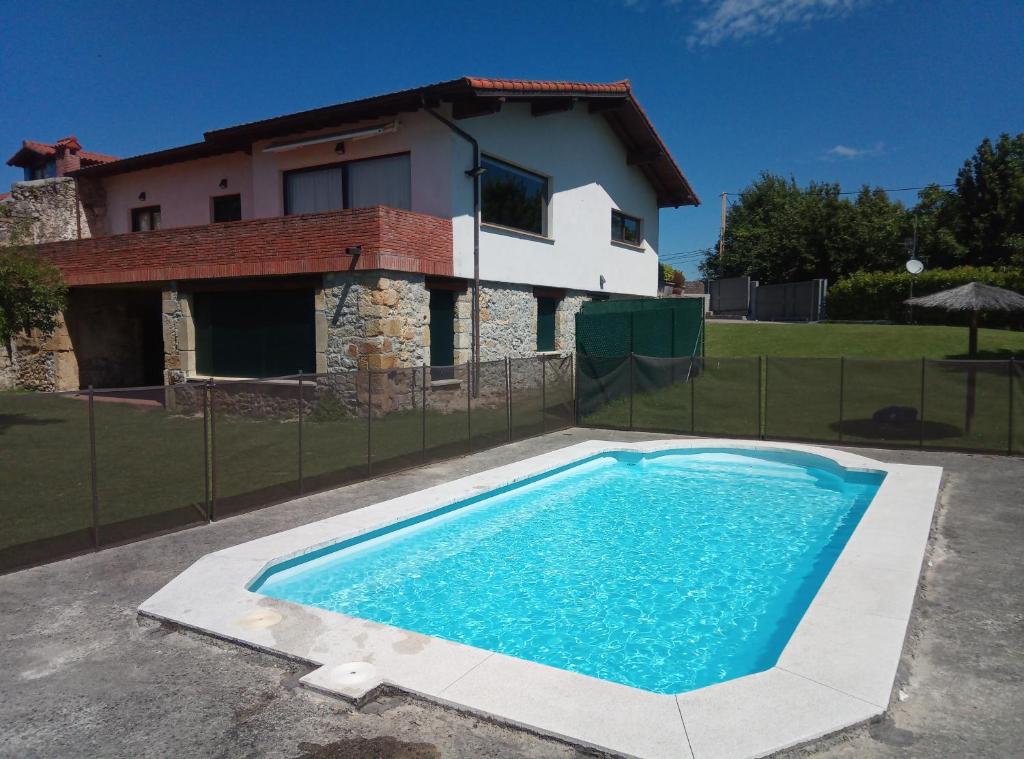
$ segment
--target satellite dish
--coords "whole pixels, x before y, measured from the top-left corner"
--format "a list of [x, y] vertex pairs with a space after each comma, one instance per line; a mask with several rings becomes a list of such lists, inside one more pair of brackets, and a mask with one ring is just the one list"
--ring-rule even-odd
[[906, 270], [912, 275], [919, 275], [924, 269], [924, 265], [919, 259], [912, 258], [906, 262]]

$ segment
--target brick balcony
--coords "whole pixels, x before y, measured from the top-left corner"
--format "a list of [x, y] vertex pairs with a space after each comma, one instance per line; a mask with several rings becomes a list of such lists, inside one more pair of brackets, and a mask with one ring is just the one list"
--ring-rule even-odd
[[[59, 267], [68, 285], [75, 286], [152, 282], [156, 281], [305, 274], [333, 271], [382, 269], [442, 276], [453, 275], [452, 220], [383, 206], [150, 231], [38, 245], [39, 252]], [[344, 252], [349, 247], [360, 246], [363, 253], [356, 258]]]

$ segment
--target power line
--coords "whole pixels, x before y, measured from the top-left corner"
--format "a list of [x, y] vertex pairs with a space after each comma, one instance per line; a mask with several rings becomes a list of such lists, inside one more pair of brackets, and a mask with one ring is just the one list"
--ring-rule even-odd
[[[911, 189], [924, 189], [927, 187], [956, 187], [955, 183], [949, 184], [925, 184], [919, 187], [870, 187], [871, 191], [875, 191], [880, 188], [883, 193], [905, 193], [911, 191]], [[863, 192], [863, 188], [859, 189], [849, 189], [841, 193], [837, 193], [837, 195], [859, 195]], [[727, 193], [725, 194], [734, 197], [742, 196], [742, 193]]]

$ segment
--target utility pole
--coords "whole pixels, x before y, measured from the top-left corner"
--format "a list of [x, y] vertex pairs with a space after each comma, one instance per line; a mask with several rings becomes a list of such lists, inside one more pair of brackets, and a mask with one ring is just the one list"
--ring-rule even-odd
[[724, 274], [724, 251], [725, 247], [724, 236], [726, 228], [727, 206], [727, 192], [721, 192], [721, 214], [720, 229], [719, 252], [719, 278], [721, 279]]

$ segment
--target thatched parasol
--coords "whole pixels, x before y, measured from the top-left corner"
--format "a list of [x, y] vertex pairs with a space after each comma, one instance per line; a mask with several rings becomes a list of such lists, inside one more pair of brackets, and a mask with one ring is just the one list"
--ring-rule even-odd
[[1024, 296], [1012, 291], [976, 282], [972, 282], [965, 285], [925, 296], [909, 299], [904, 302], [909, 305], [930, 308], [939, 308], [949, 311], [972, 311], [969, 338], [969, 357], [975, 359], [977, 352], [978, 322], [979, 313], [985, 311], [1024, 311]]
[[[984, 311], [1024, 311], [1024, 295], [1005, 289], [976, 282], [972, 282], [965, 285], [925, 296], [909, 299], [904, 302], [910, 305], [931, 308], [939, 308], [949, 311], [971, 311], [969, 339], [969, 358], [974, 359], [977, 355], [979, 314]], [[973, 366], [968, 369], [967, 378], [967, 391], [965, 427], [967, 433], [972, 432], [975, 410], [975, 392], [976, 374]]]

